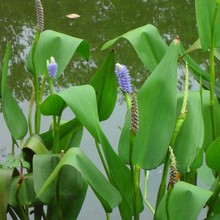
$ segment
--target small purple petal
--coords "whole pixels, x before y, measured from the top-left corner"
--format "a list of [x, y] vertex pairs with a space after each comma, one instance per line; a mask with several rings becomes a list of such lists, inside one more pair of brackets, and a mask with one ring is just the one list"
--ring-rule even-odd
[[122, 65], [117, 63], [116, 66], [115, 72], [118, 80], [118, 83], [122, 90], [127, 93], [132, 93], [133, 89], [132, 91], [131, 81], [128, 69], [127, 68], [125, 65]]

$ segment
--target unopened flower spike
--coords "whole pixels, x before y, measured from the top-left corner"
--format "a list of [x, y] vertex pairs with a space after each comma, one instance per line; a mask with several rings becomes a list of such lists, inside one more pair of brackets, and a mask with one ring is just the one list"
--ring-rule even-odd
[[118, 83], [121, 88], [124, 92], [129, 94], [132, 93], [133, 89], [132, 91], [131, 81], [130, 77], [129, 72], [126, 66], [118, 63], [116, 65], [115, 72], [117, 77]]
[[54, 57], [51, 57], [49, 62], [49, 60], [47, 60], [47, 65], [48, 71], [50, 78], [54, 79], [55, 78], [56, 78], [57, 71], [58, 67], [58, 65], [55, 60]]
[[168, 189], [171, 185], [173, 187], [176, 182], [178, 181], [179, 175], [178, 171], [177, 170], [177, 164], [175, 155], [174, 155], [172, 147], [169, 146], [170, 160], [170, 178], [169, 180]]
[[139, 129], [139, 113], [138, 108], [137, 97], [136, 93], [132, 92], [131, 95], [131, 130], [136, 134], [138, 133]]
[[42, 4], [41, 0], [35, 0], [35, 4], [37, 17], [37, 25], [41, 32], [43, 32], [44, 28], [44, 13]]

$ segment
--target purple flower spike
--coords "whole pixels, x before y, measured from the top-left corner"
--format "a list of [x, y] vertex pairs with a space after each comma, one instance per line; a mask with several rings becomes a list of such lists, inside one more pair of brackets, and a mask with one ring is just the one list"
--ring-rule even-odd
[[49, 75], [52, 79], [56, 78], [57, 71], [58, 67], [58, 65], [55, 61], [54, 57], [51, 57], [49, 62], [49, 60], [47, 60], [47, 66]]
[[115, 72], [117, 76], [118, 82], [119, 85], [124, 92], [128, 93], [132, 93], [133, 89], [132, 91], [131, 81], [130, 83], [131, 80], [130, 77], [129, 72], [126, 66], [118, 63], [117, 62]]

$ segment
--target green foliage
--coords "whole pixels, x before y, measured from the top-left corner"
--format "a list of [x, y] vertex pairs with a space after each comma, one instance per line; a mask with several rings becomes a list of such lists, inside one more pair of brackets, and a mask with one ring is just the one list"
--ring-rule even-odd
[[[218, 97], [220, 97], [220, 85], [215, 80], [215, 56], [219, 59], [220, 33], [219, 25], [220, 17], [220, 0], [195, 0], [199, 38], [187, 51], [183, 48], [179, 39], [175, 38], [168, 47], [155, 26], [149, 24], [132, 30], [105, 43], [101, 49], [112, 47], [122, 38], [127, 40], [134, 49], [143, 64], [151, 73], [138, 91], [136, 100], [135, 95], [122, 92], [127, 106], [127, 111], [118, 146], [118, 153], [114, 150], [102, 129], [100, 122], [109, 119], [114, 109], [117, 98], [117, 77], [125, 77], [115, 72], [116, 55], [113, 50], [109, 52], [97, 70], [90, 84], [74, 86], [67, 88], [55, 93], [53, 86], [65, 69], [76, 52], [88, 61], [89, 55], [89, 44], [84, 40], [50, 30], [41, 33], [38, 29], [34, 41], [27, 58], [27, 68], [33, 76], [33, 93], [30, 101], [27, 120], [10, 91], [7, 84], [9, 72], [10, 45], [7, 47], [2, 67], [0, 71], [0, 96], [2, 100], [2, 110], [6, 124], [12, 137], [12, 149], [6, 160], [0, 164], [0, 219], [7, 219], [8, 214], [14, 219], [29, 219], [30, 208], [33, 209], [34, 219], [65, 219], [70, 220], [77, 219], [86, 196], [88, 187], [90, 187], [101, 204], [108, 220], [114, 208], [119, 207], [121, 219], [128, 220], [140, 220], [140, 213], [145, 209], [144, 202], [149, 207], [154, 216], [154, 220], [193, 220], [197, 219], [203, 207], [207, 207], [207, 220], [219, 219], [220, 166], [219, 162], [220, 156], [220, 106]], [[83, 136], [83, 129], [87, 129], [93, 139], [104, 168], [105, 174], [101, 172], [91, 160], [83, 152], [80, 147]], [[148, 173], [162, 164], [163, 168], [161, 183], [159, 188], [155, 210], [150, 204], [147, 197]], [[189, 91], [186, 85], [183, 93], [177, 92], [177, 82], [178, 68], [182, 64], [188, 79], [188, 66], [190, 71], [201, 84], [199, 91]], [[190, 57], [189, 53], [198, 49], [209, 50], [210, 74], [204, 70]], [[47, 67], [47, 61], [53, 56], [58, 67], [55, 78], [50, 78]], [[48, 125], [49, 129], [42, 134], [40, 127], [42, 114], [46, 117], [52, 117], [52, 123]], [[63, 121], [62, 114], [66, 108], [73, 112], [73, 118], [68, 121]], [[209, 190], [197, 186], [197, 173], [204, 184], [208, 185]], [[49, 95], [43, 100], [46, 83], [49, 83]], [[146, 172], [144, 186], [141, 182], [142, 170]], [[35, 132], [32, 128], [32, 110], [35, 111], [34, 122]], [[15, 146], [18, 146], [22, 153], [16, 156]], [[42, 74], [42, 82], [38, 79]], [[182, 63], [187, 62], [186, 68]]]

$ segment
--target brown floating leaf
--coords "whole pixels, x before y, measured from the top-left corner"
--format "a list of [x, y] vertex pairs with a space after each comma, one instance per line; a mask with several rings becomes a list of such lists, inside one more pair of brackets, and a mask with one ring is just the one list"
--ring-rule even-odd
[[71, 19], [80, 17], [80, 15], [72, 13], [72, 14], [65, 15], [66, 17], [71, 18]]

